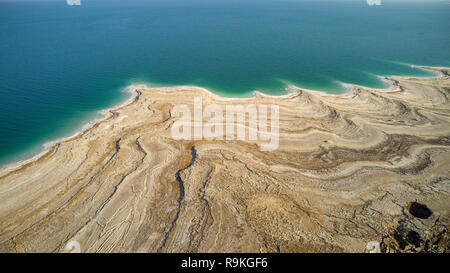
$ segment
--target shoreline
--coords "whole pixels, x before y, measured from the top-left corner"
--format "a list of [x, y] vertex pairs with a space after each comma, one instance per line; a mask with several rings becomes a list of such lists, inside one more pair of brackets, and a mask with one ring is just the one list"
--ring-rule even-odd
[[153, 89], [170, 91], [175, 92], [183, 92], [187, 90], [196, 90], [206, 93], [219, 101], [245, 101], [261, 97], [272, 98], [289, 98], [298, 95], [300, 92], [305, 91], [317, 94], [321, 96], [330, 97], [348, 97], [352, 95], [355, 89], [360, 88], [368, 90], [375, 90], [381, 92], [397, 92], [402, 90], [395, 84], [395, 78], [400, 79], [438, 79], [447, 75], [441, 70], [450, 69], [442, 66], [435, 67], [431, 66], [410, 65], [424, 70], [437, 74], [437, 75], [420, 77], [416, 76], [399, 76], [393, 75], [377, 76], [380, 80], [387, 83], [389, 87], [383, 88], [372, 88], [354, 84], [340, 83], [347, 91], [335, 94], [324, 91], [304, 88], [289, 84], [285, 87], [286, 93], [277, 95], [267, 94], [257, 90], [253, 90], [250, 97], [227, 97], [216, 93], [206, 88], [198, 86], [182, 85], [172, 86], [152, 87], [145, 84], [131, 84], [122, 89], [125, 92], [131, 94], [126, 100], [108, 108], [95, 111], [101, 116], [86, 122], [79, 130], [75, 130], [71, 135], [42, 143], [40, 151], [29, 155], [24, 155], [22, 159], [14, 160], [4, 165], [0, 165], [0, 177], [8, 173], [18, 170], [24, 166], [38, 161], [42, 158], [51, 153], [57, 145], [69, 141], [82, 135], [94, 127], [99, 125], [113, 116], [112, 112], [127, 106], [135, 101], [139, 96], [139, 89]]
[[[79, 241], [82, 252], [365, 252], [367, 243], [375, 240], [387, 246], [389, 251], [410, 251], [398, 247], [397, 230], [416, 231], [425, 242], [433, 242], [433, 249], [442, 252], [449, 247], [442, 229], [450, 224], [449, 203], [450, 124], [448, 95], [450, 91], [450, 69], [442, 69], [445, 76], [428, 79], [411, 77], [388, 77], [390, 88], [379, 90], [349, 85], [349, 92], [337, 95], [290, 86], [287, 94], [273, 96], [255, 91], [251, 98], [226, 98], [200, 87], [151, 87], [131, 85], [127, 89], [132, 95], [127, 101], [101, 112], [104, 120], [89, 123], [77, 136], [55, 143], [50, 151], [36, 160], [0, 172], [0, 236], [0, 252], [64, 252], [64, 246], [71, 241]], [[216, 105], [222, 109], [229, 106], [276, 105], [279, 109], [276, 151], [261, 150], [267, 139], [197, 139], [175, 140], [172, 134], [173, 126], [179, 119], [173, 110], [176, 105], [185, 105], [192, 110], [197, 98], [202, 98], [203, 105]], [[407, 212], [411, 202], [417, 202], [430, 208], [432, 215], [428, 220], [418, 222]], [[429, 251], [430, 246], [421, 244], [421, 251]], [[250, 123], [243, 129], [252, 130]]]
[[124, 101], [120, 102], [115, 105], [108, 108], [96, 111], [100, 116], [92, 119], [83, 124], [80, 129], [76, 130], [76, 128], [68, 137], [63, 137], [48, 141], [42, 144], [40, 151], [32, 154], [28, 156], [24, 155], [25, 159], [21, 159], [8, 163], [0, 167], [0, 176], [4, 173], [11, 172], [24, 166], [25, 165], [35, 162], [44, 157], [52, 151], [56, 145], [60, 144], [64, 142], [69, 141], [83, 134], [95, 126], [106, 120], [112, 116], [112, 111], [118, 110], [128, 105], [134, 101], [138, 95], [135, 87], [141, 85], [129, 85], [123, 89], [123, 92], [129, 93], [130, 96]]

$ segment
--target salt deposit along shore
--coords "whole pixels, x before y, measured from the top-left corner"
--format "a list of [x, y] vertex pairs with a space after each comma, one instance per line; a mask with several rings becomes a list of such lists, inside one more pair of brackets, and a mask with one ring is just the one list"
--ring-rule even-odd
[[[292, 87], [292, 94], [276, 97], [256, 93], [255, 97], [235, 99], [222, 98], [203, 89], [194, 87], [160, 88], [136, 87], [136, 96], [128, 103], [109, 111], [109, 115], [73, 137], [53, 143], [49, 151], [28, 161], [8, 166], [0, 170], [0, 252], [64, 252], [68, 242], [78, 242], [83, 252], [365, 252], [378, 243], [381, 251], [432, 252], [449, 251], [448, 229], [450, 221], [450, 80], [448, 68], [428, 68], [441, 73], [439, 78], [388, 77], [393, 87], [383, 90], [352, 86], [349, 93], [338, 96]], [[171, 134], [171, 127], [177, 120], [171, 110], [182, 103], [192, 108], [197, 97], [202, 97], [203, 105], [275, 105], [279, 107], [279, 144], [276, 150], [264, 151], [260, 149], [263, 140], [175, 140]]]

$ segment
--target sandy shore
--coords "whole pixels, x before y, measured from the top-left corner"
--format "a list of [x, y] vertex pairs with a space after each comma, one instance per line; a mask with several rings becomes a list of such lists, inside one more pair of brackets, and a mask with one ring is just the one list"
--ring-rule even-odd
[[[268, 96], [255, 91], [255, 97], [234, 99], [221, 97], [201, 88], [193, 87], [162, 88], [132, 87], [136, 95], [124, 104], [104, 112], [105, 116], [72, 137], [52, 143], [48, 151], [27, 161], [10, 165], [0, 170], [0, 252], [62, 252], [68, 241], [77, 240], [83, 252], [308, 252], [313, 251], [364, 252], [369, 241], [379, 241], [384, 251], [444, 251], [442, 244], [448, 242], [450, 195], [450, 105], [449, 100], [450, 80], [447, 68], [428, 68], [440, 73], [438, 78], [388, 77], [392, 87], [380, 90], [351, 85], [347, 94], [335, 95], [290, 86], [291, 93], [281, 96]], [[269, 152], [260, 151], [260, 141], [235, 141], [215, 140], [175, 141], [169, 131], [176, 120], [170, 112], [175, 105], [185, 104], [192, 108], [194, 97], [202, 97], [203, 105], [260, 104], [279, 106], [280, 128], [279, 149]], [[420, 219], [410, 214], [408, 206], [414, 201], [426, 204], [434, 213], [427, 219]], [[410, 240], [411, 231], [420, 235], [420, 243]]]

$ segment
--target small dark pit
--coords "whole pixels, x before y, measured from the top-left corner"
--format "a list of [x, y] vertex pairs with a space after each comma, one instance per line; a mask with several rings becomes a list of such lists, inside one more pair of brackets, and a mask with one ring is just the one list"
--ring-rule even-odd
[[394, 232], [393, 236], [397, 243], [399, 248], [402, 250], [404, 250], [408, 243], [406, 242], [398, 229]]
[[414, 216], [421, 219], [425, 219], [429, 218], [432, 214], [432, 212], [427, 206], [416, 202], [412, 202], [409, 206], [409, 212]]
[[416, 247], [420, 247], [421, 241], [422, 241], [420, 236], [416, 231], [412, 231], [412, 230], [408, 232], [406, 236], [406, 241], [412, 244]]

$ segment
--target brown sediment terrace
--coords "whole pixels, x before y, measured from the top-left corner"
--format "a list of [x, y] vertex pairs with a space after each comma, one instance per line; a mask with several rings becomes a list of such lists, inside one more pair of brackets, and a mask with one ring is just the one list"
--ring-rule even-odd
[[[448, 234], [450, 205], [450, 79], [447, 68], [426, 68], [440, 73], [440, 77], [427, 78], [389, 77], [392, 87], [383, 91], [351, 85], [351, 92], [338, 96], [297, 88], [290, 94], [277, 97], [258, 94], [254, 97], [234, 100], [222, 98], [200, 88], [192, 87], [164, 88], [136, 88], [136, 95], [130, 103], [110, 111], [110, 115], [74, 137], [54, 143], [49, 151], [29, 161], [8, 166], [0, 170], [0, 252], [64, 252], [67, 242], [78, 241], [82, 252], [366, 252], [368, 242], [380, 242], [381, 251], [404, 252], [449, 252]], [[174, 106], [180, 104], [191, 106], [200, 95], [204, 105], [279, 105], [279, 148], [273, 151], [261, 151], [258, 141], [196, 140], [175, 140], [171, 135], [171, 127], [177, 118], [170, 114]]]

